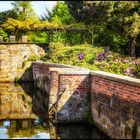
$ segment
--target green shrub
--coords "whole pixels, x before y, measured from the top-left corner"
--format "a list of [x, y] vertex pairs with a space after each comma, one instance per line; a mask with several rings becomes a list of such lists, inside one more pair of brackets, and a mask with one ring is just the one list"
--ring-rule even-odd
[[133, 60], [132, 58], [128, 57], [121, 56], [120, 54], [111, 52], [111, 51], [106, 52], [103, 48], [99, 47], [93, 47], [90, 45], [86, 43], [81, 45], [77, 45], [71, 46], [65, 45], [61, 43], [51, 43], [49, 47], [49, 51], [46, 55], [41, 58], [41, 60], [54, 63], [59, 63], [64, 64], [73, 65], [86, 68], [93, 70], [100, 70], [113, 73], [130, 76], [140, 78], [140, 59], [139, 61], [135, 59]]
[[8, 34], [5, 32], [0, 28], [0, 36], [4, 37], [3, 38], [3, 41], [6, 42], [8, 42]]
[[[91, 62], [101, 50], [102, 52], [103, 50], [102, 48], [98, 48], [94, 47], [94, 48], [90, 45], [89, 44], [85, 44], [72, 46], [64, 46], [64, 44], [60, 43], [51, 43], [49, 47], [49, 51], [47, 55], [46, 53], [46, 56], [41, 59], [44, 61], [51, 60], [52, 62], [57, 63], [64, 63], [73, 65], [77, 65], [79, 63], [87, 63], [87, 64]], [[80, 54], [81, 53], [84, 55], [83, 59], [79, 61], [78, 54]]]
[[30, 32], [26, 35], [28, 35], [28, 40], [29, 42], [40, 43], [47, 43], [47, 41], [48, 37], [46, 32]]
[[36, 61], [40, 59], [40, 57], [36, 55], [31, 55], [33, 56], [29, 56], [26, 61]]

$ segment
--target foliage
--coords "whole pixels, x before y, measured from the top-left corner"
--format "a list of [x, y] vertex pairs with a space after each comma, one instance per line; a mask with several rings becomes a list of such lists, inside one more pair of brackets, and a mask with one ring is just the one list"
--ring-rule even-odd
[[21, 36], [26, 34], [31, 28], [35, 23], [35, 21], [31, 19], [29, 19], [29, 18], [23, 21], [10, 18], [8, 18], [6, 22], [1, 25], [2, 28], [6, 31], [12, 34], [16, 35], [18, 41]]
[[139, 74], [140, 68], [140, 59], [137, 59], [137, 60], [130, 57], [119, 56], [121, 55], [117, 53], [113, 53], [112, 51], [105, 51], [103, 48], [95, 47], [96, 46], [92, 47], [91, 45], [84, 43], [86, 44], [70, 46], [62, 44], [63, 43], [51, 43], [49, 47], [49, 51], [45, 56], [41, 58], [41, 60], [49, 62], [66, 64], [78, 66], [86, 68], [93, 70], [100, 70], [113, 73], [130, 76], [140, 78], [140, 72]]
[[[35, 20], [31, 19], [33, 18], [28, 18], [23, 21], [22, 20], [18, 20], [10, 18], [9, 17], [5, 23], [1, 25], [5, 30], [10, 31], [14, 31], [18, 30], [25, 31], [33, 30], [46, 29], [55, 28], [53, 29], [58, 28], [71, 28], [76, 27], [76, 25], [74, 24], [64, 26], [60, 26], [60, 25], [54, 22], [43, 21]], [[79, 28], [83, 28], [83, 25], [81, 24], [77, 24], [77, 29], [79, 26]]]
[[75, 20], [71, 15], [67, 6], [68, 5], [63, 2], [57, 2], [52, 11], [50, 11], [47, 9], [46, 8], [47, 14], [44, 15], [46, 16], [42, 16], [43, 21], [44, 20], [48, 20], [50, 22], [54, 22], [59, 24], [62, 25], [64, 24], [67, 25], [71, 24], [76, 23]]
[[[50, 10], [46, 9], [46, 13], [43, 17], [42, 15], [42, 20], [48, 20], [50, 24], [51, 22], [53, 23], [57, 23], [59, 28], [84, 28], [86, 27], [82, 24], [81, 23], [77, 24], [75, 20], [70, 13], [67, 5], [65, 2], [57, 2], [53, 9], [51, 10], [53, 11], [48, 11]], [[53, 41], [56, 42], [68, 43], [72, 45], [73, 44], [79, 44], [79, 41], [81, 44], [81, 37], [78, 31], [76, 34], [76, 32], [64, 31], [63, 32], [59, 32], [54, 34], [53, 37]]]
[[33, 55], [29, 57], [28, 58], [26, 61], [36, 61], [40, 59], [40, 57], [36, 55]]
[[6, 42], [8, 41], [8, 37], [7, 33], [5, 33], [0, 27], [0, 36], [4, 37], [3, 38], [3, 41]]
[[28, 38], [28, 42], [41, 43], [48, 43], [48, 37], [47, 33], [42, 31], [43, 32], [38, 32], [40, 31], [36, 32], [32, 31], [34, 32], [28, 32], [27, 34]]
[[121, 35], [117, 32], [109, 29], [102, 25], [99, 25], [99, 26], [95, 31], [96, 36], [94, 38], [94, 43], [101, 46], [109, 46], [109, 50], [110, 49], [114, 51], [119, 53], [124, 54], [125, 50], [124, 51], [124, 47], [126, 44], [126, 38]]
[[[88, 29], [91, 30], [92, 38], [92, 45], [93, 43], [93, 34], [96, 27], [96, 24], [102, 24], [110, 30], [106, 35], [108, 35], [111, 33], [115, 33], [116, 38], [112, 38], [110, 37], [111, 40], [114, 39], [116, 40], [117, 38], [117, 42], [121, 44], [121, 41], [118, 40], [119, 35], [121, 37], [126, 38], [125, 46], [127, 45], [126, 43], [128, 42], [128, 51], [129, 56], [135, 57], [135, 42], [137, 37], [140, 32], [140, 8], [139, 10], [140, 3], [137, 1], [80, 1], [78, 2], [70, 1], [65, 2], [67, 3], [70, 10], [70, 12], [73, 16], [78, 22], [84, 22], [85, 24], [90, 26], [94, 28]], [[105, 44], [107, 40], [108, 39], [105, 39]], [[106, 46], [108, 44], [107, 42]]]
[[30, 19], [29, 18], [23, 21], [14, 19], [12, 18], [8, 18], [6, 22], [0, 26], [4, 27], [3, 28], [3, 29], [8, 31], [15, 32], [16, 30], [25, 31], [25, 32], [31, 29], [31, 26], [36, 22], [34, 20]]
[[[42, 21], [37, 20], [33, 20], [30, 18], [25, 19], [24, 21], [10, 18], [8, 18], [6, 22], [1, 25], [2, 29], [12, 34], [16, 35], [18, 41], [22, 35], [27, 35], [30, 30], [34, 31], [41, 30], [45, 30], [53, 28], [53, 29], [57, 28], [61, 28], [61, 29], [77, 27], [77, 28], [81, 28], [85, 27], [81, 24], [76, 24], [78, 25], [73, 24], [64, 26], [62, 24], [61, 26], [58, 24], [54, 22]], [[62, 38], [62, 40], [66, 40], [70, 38], [71, 38], [71, 42], [73, 42], [75, 43], [80, 40], [80, 36], [78, 34], [74, 35], [74, 33], [65, 33], [64, 31], [64, 35], [60, 36], [62, 35], [59, 33], [55, 35], [54, 36], [54, 40], [56, 37], [56, 41], [57, 41], [61, 40], [58, 38]], [[30, 32], [29, 40], [35, 41], [38, 42], [46, 42], [46, 34], [44, 32], [40, 33], [34, 33], [33, 31], [32, 35]]]
[[8, 18], [12, 18], [16, 19], [17, 18], [17, 14], [16, 14], [15, 10], [11, 9], [13, 10], [9, 10], [1, 12], [0, 13], [0, 24], [4, 23]]
[[16, 1], [12, 2], [13, 7], [14, 5], [14, 9], [16, 12], [17, 16], [19, 20], [24, 20], [28, 18], [37, 19], [38, 19], [38, 18], [33, 9], [31, 3], [31, 1]]
[[109, 1], [76, 1], [78, 2], [72, 1], [68, 1], [66, 2], [68, 6], [68, 7], [70, 10], [70, 12], [73, 16], [78, 22], [83, 22], [87, 24], [94, 23], [96, 24], [97, 23], [106, 21], [109, 16], [110, 18], [110, 14], [112, 10], [112, 6], [113, 2]]
[[121, 1], [119, 2], [114, 2], [114, 8], [113, 6], [112, 16], [108, 21], [108, 25], [111, 29], [115, 30], [120, 34], [126, 37], [127, 37], [128, 45], [128, 52], [129, 56], [135, 57], [135, 42], [137, 37], [140, 32], [140, 8], [139, 10], [140, 3], [137, 1]]
[[[102, 50], [104, 49], [98, 48], [100, 49], [92, 48], [89, 44], [77, 45], [70, 47], [72, 46], [64, 46], [64, 44], [60, 43], [51, 43], [51, 45], [49, 47], [49, 53], [47, 53], [45, 57], [44, 56], [43, 60], [49, 60], [55, 63], [60, 63], [74, 65], [80, 65], [82, 63], [88, 63], [94, 59], [97, 53], [101, 51]], [[79, 54], [81, 54], [82, 53], [84, 57], [85, 58], [79, 61], [78, 53]]]

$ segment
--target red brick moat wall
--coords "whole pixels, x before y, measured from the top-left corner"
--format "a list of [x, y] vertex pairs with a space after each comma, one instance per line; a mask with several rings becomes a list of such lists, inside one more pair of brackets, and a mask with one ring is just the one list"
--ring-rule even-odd
[[[38, 63], [33, 63], [32, 68], [33, 66], [33, 76], [37, 87], [41, 89], [42, 91], [46, 92], [48, 91], [49, 97], [49, 101], [48, 105], [49, 110], [53, 107], [52, 111], [47, 112], [50, 114], [48, 115], [52, 115], [54, 110], [55, 119], [54, 117], [56, 123], [63, 123], [84, 122], [88, 122], [89, 114], [90, 110], [89, 93], [89, 74], [89, 70], [78, 68], [80, 67], [75, 67], [57, 64], [44, 63], [36, 62]], [[54, 107], [53, 106], [56, 102], [56, 107]], [[47, 87], [51, 88], [47, 89]], [[47, 85], [49, 86], [44, 86]]]
[[93, 71], [95, 72], [91, 72], [90, 86], [91, 86], [90, 90], [91, 96], [91, 106], [94, 123], [95, 124], [103, 131], [112, 138], [121, 139], [135, 138], [140, 139], [140, 79], [130, 78], [126, 76], [121, 76], [114, 74], [110, 74], [105, 72], [97, 71]]
[[[59, 97], [61, 95], [60, 99], [58, 100], [55, 117], [57, 123], [85, 122], [87, 122], [89, 118], [89, 113], [91, 109], [93, 119], [93, 123], [102, 131], [112, 138], [121, 139], [135, 138], [140, 139], [140, 79], [132, 78], [125, 76], [118, 75], [100, 71], [90, 71], [86, 69], [81, 69], [81, 68], [55, 64], [36, 62], [38, 63], [33, 63], [33, 67], [34, 81], [39, 77], [43, 77], [46, 75], [49, 79], [50, 87], [49, 94], [49, 109], [53, 104]], [[44, 83], [39, 82], [38, 85], [45, 89]]]

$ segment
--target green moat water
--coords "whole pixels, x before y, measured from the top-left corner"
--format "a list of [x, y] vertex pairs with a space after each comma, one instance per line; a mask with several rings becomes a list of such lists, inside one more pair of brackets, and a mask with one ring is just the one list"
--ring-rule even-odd
[[9, 83], [0, 83], [0, 139], [102, 139], [107, 138], [100, 130], [93, 125], [87, 124], [63, 124], [55, 125], [55, 126], [49, 123], [47, 119], [47, 112], [46, 114], [47, 103], [45, 104], [40, 100], [43, 99], [45, 100], [43, 96], [41, 99], [41, 94], [38, 96], [33, 96], [35, 95], [35, 91], [34, 84], [32, 83], [26, 83], [18, 85], [19, 84]]

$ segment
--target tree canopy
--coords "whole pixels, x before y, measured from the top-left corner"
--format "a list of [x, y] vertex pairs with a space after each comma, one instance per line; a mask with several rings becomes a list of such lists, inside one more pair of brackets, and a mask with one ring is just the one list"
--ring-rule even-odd
[[14, 8], [13, 8], [16, 12], [19, 20], [25, 20], [27, 18], [38, 19], [38, 17], [35, 13], [32, 7], [31, 2], [32, 1], [15, 1], [13, 2], [12, 3], [12, 4]]
[[15, 10], [13, 8], [12, 10], [8, 10], [3, 12], [0, 12], [0, 24], [4, 23], [8, 18], [10, 18], [17, 19], [17, 15]]
[[140, 11], [139, 6], [140, 8], [140, 3], [137, 1], [76, 1], [68, 1], [66, 2], [70, 10], [70, 12], [73, 16], [78, 22], [83, 22], [86, 24], [94, 26], [93, 30], [96, 26], [96, 24], [102, 23], [103, 24], [109, 29], [113, 30], [121, 34], [122, 36], [122, 34], [127, 37], [128, 43], [128, 54], [133, 57], [134, 55], [135, 57], [135, 41], [137, 37], [140, 32]]
[[[130, 56], [135, 57], [135, 48], [139, 41], [140, 31], [140, 3], [137, 1], [67, 1], [63, 2], [61, 1], [57, 2], [55, 6], [53, 7], [52, 11], [46, 8], [46, 13], [39, 19], [35, 13], [32, 7], [31, 1], [12, 1], [13, 9], [4, 12], [0, 12], [0, 27], [4, 30], [6, 34], [14, 34], [20, 37], [21, 35], [26, 33], [31, 30], [35, 31], [36, 30], [41, 31], [45, 30], [54, 29], [54, 38], [60, 38], [57, 40], [65, 40], [64, 37], [71, 41], [71, 39], [78, 43], [82, 40], [89, 43], [93, 45], [109, 46], [113, 50], [122, 50]], [[72, 29], [81, 31], [81, 28], [88, 30], [85, 32], [80, 32], [78, 36], [77, 33], [72, 32], [68, 29]], [[63, 34], [56, 31], [65, 29]], [[69, 32], [64, 32], [66, 28]], [[46, 35], [43, 33], [43, 37]], [[75, 38], [79, 38], [78, 40]]]
[[57, 2], [52, 11], [49, 11], [46, 7], [46, 12], [44, 16], [42, 16], [43, 21], [44, 20], [47, 20], [51, 22], [52, 22], [52, 21], [57, 23], [61, 25], [65, 24], [66, 25], [73, 24], [71, 23], [76, 23], [76, 22], [72, 15], [70, 14], [69, 9], [66, 3], [64, 2]]

